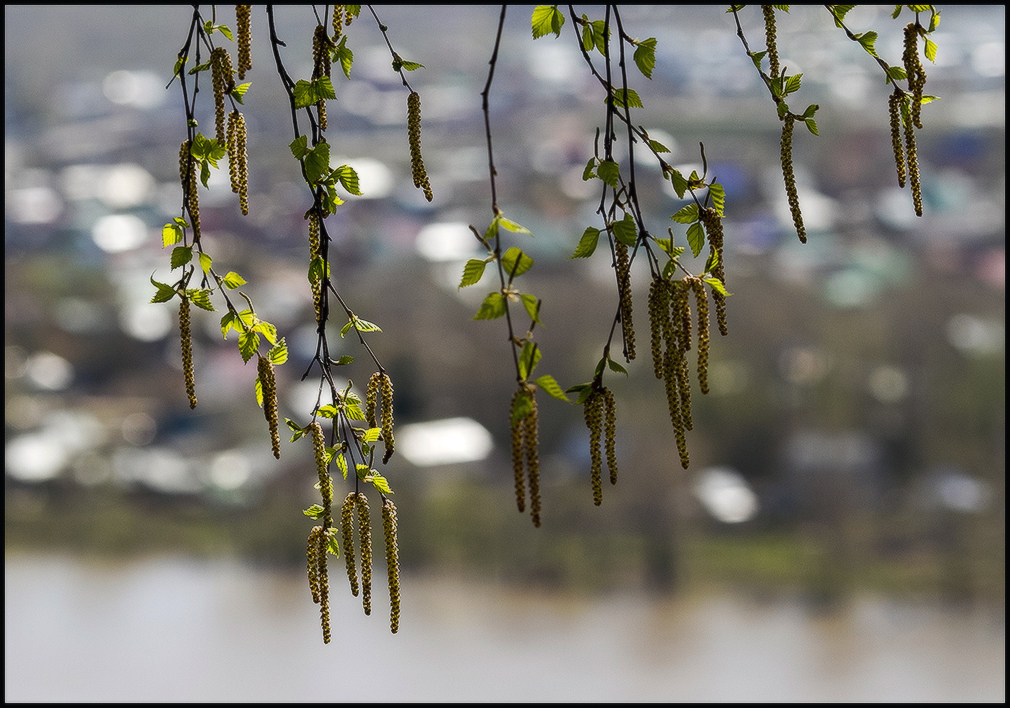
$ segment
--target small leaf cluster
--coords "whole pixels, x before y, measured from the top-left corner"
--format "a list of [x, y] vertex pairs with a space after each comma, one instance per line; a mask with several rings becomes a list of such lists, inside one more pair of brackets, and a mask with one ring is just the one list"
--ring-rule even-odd
[[334, 169], [330, 169], [330, 144], [322, 140], [312, 147], [308, 147], [308, 137], [302, 134], [288, 145], [293, 156], [301, 162], [305, 179], [313, 188], [321, 187], [325, 190], [326, 198], [322, 203], [324, 217], [335, 212], [337, 207], [345, 202], [337, 194], [337, 184], [350, 194], [361, 196], [357, 172], [346, 163]]

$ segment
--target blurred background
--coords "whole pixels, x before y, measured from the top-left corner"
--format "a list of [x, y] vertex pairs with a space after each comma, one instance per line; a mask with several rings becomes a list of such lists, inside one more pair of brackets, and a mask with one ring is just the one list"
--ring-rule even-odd
[[[485, 230], [492, 214], [481, 100], [499, 11], [496, 6], [377, 7], [398, 54], [426, 66], [408, 76], [423, 102], [423, 149], [435, 197], [429, 205], [411, 183], [404, 96], [381, 34], [367, 9], [346, 31], [355, 58], [350, 80], [335, 75], [328, 136], [337, 163], [356, 167], [363, 190], [330, 219], [336, 286], [356, 314], [384, 328], [368, 340], [395, 383], [398, 452], [385, 469], [398, 507], [403, 609], [399, 635], [391, 636], [381, 582], [368, 618], [331, 566], [334, 644], [323, 646], [305, 574], [306, 507], [318, 500], [309, 445], [284, 441], [276, 462], [252, 388], [256, 373], [220, 335], [219, 315], [195, 310], [198, 409], [188, 410], [173, 306], [151, 304], [151, 279], [170, 280], [160, 227], [181, 212], [177, 151], [186, 131], [179, 84], [165, 90], [192, 13], [186, 6], [7, 6], [5, 10], [5, 694], [7, 701], [602, 700], [1005, 700], [1005, 253], [1005, 6], [945, 7], [925, 91], [942, 99], [925, 106], [918, 136], [925, 216], [914, 217], [909, 192], [896, 187], [882, 71], [819, 7], [795, 6], [778, 22], [781, 63], [804, 76], [797, 104], [819, 103], [820, 138], [797, 130], [794, 154], [809, 242], [800, 246], [790, 222], [778, 160], [780, 123], [727, 13], [715, 6], [625, 6], [621, 16], [631, 36], [658, 38], [654, 79], [632, 78], [645, 106], [636, 116], [682, 171], [700, 165], [699, 141], [727, 194], [728, 337], [713, 337], [710, 396], [695, 395], [690, 470], [681, 470], [661, 388], [646, 354], [606, 380], [617, 396], [621, 480], [593, 507], [583, 410], [543, 396], [540, 404], [544, 523], [538, 531], [515, 508], [506, 418], [515, 381], [503, 322], [470, 321], [489, 285], [457, 289], [465, 259], [482, 256], [467, 226]], [[523, 287], [543, 298], [540, 368], [566, 387], [591, 379], [616, 307], [609, 255], [569, 261], [584, 228], [599, 225], [597, 184], [581, 180], [604, 104], [566, 25], [561, 38], [531, 39], [529, 6], [511, 6], [490, 100], [500, 207], [536, 236], [514, 241], [537, 260]], [[254, 7], [252, 81], [244, 110], [249, 127], [250, 215], [242, 217], [222, 171], [201, 194], [204, 242], [220, 268], [241, 272], [257, 310], [286, 336], [292, 359], [278, 370], [282, 415], [306, 424], [317, 385], [300, 382], [315, 346], [303, 213], [310, 204], [289, 151], [291, 120], [270, 52], [265, 10]], [[283, 60], [294, 79], [310, 77], [311, 8], [277, 8]], [[644, 158], [638, 184], [650, 229], [662, 235], [683, 203]], [[883, 5], [850, 12], [853, 31], [877, 30], [879, 55], [900, 64], [902, 26]], [[639, 342], [645, 341], [648, 270], [635, 263]], [[764, 45], [758, 10], [742, 12], [751, 47]], [[363, 356], [345, 372], [360, 385], [372, 373]], [[333, 336], [338, 354], [360, 355], [352, 342]], [[209, 96], [203, 95], [201, 124], [213, 122]], [[215, 20], [235, 27], [230, 5]]]

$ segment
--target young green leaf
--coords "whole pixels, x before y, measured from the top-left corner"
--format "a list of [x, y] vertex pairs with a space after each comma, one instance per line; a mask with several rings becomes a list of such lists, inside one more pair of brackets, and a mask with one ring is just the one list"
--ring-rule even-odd
[[543, 326], [543, 324], [539, 317], [539, 312], [540, 304], [539, 300], [536, 296], [529, 294], [521, 294], [520, 297], [525, 308], [532, 321], [541, 326]]
[[374, 442], [380, 439], [381, 435], [381, 428], [370, 428], [362, 432], [361, 441], [366, 443], [370, 442]]
[[513, 232], [525, 234], [532, 236], [533, 235], [529, 230], [515, 222], [508, 219], [502, 216], [499, 216], [498, 220], [501, 227]]
[[518, 359], [518, 372], [521, 379], [525, 380], [529, 378], [542, 356], [542, 353], [537, 345], [530, 341], [528, 341], [524, 344]]
[[156, 293], [152, 298], [151, 303], [157, 303], [166, 302], [172, 299], [178, 294], [176, 290], [169, 285], [154, 280], [152, 275], [150, 282], [156, 287]]
[[325, 508], [318, 504], [314, 504], [307, 509], [303, 510], [303, 514], [313, 519], [317, 520], [321, 518], [325, 512]]
[[673, 187], [678, 196], [678, 198], [683, 199], [688, 187], [688, 182], [678, 170], [672, 168], [666, 172]]
[[656, 140], [650, 139], [648, 142], [650, 147], [654, 152], [659, 153], [669, 153], [672, 151], [663, 144]]
[[301, 135], [289, 144], [289, 148], [296, 159], [301, 160], [308, 150], [308, 139], [307, 135]]
[[264, 335], [264, 336], [272, 346], [276, 345], [278, 343], [276, 327], [271, 323], [264, 321], [259, 321], [253, 325], [252, 330]]
[[487, 261], [480, 259], [471, 259], [465, 265], [461, 281], [458, 288], [466, 287], [478, 283], [482, 277], [486, 269]]
[[192, 289], [186, 291], [186, 295], [194, 305], [202, 309], [213, 312], [215, 309], [210, 299], [212, 291], [209, 289]]
[[607, 364], [610, 369], [615, 372], [624, 374], [627, 376], [628, 374], [627, 370], [622, 366], [608, 357], [607, 360]]
[[370, 480], [374, 487], [384, 494], [394, 494], [390, 487], [386, 478], [374, 472], [370, 477]]
[[171, 255], [171, 269], [175, 269], [183, 266], [189, 263], [192, 259], [192, 247], [183, 246], [179, 246], [174, 248]]
[[319, 100], [328, 99], [336, 99], [335, 91], [330, 77], [324, 75], [314, 81], [315, 92]]
[[222, 278], [222, 282], [228, 289], [235, 289], [244, 285], [247, 281], [234, 271], [231, 271]]
[[705, 235], [704, 230], [701, 224], [697, 222], [688, 227], [687, 234], [687, 238], [688, 244], [695, 258], [699, 255], [705, 243]]
[[505, 315], [506, 311], [506, 305], [504, 297], [499, 291], [495, 293], [490, 293], [485, 299], [473, 319], [476, 320], [497, 319]]
[[346, 77], [350, 79], [350, 72], [353, 61], [353, 52], [350, 48], [346, 46], [347, 37], [345, 34], [341, 39], [340, 43], [334, 48], [332, 55], [333, 60], [338, 61]]
[[587, 258], [593, 255], [596, 250], [601, 230], [591, 227], [587, 227], [583, 234], [575, 251], [569, 259], [580, 258]]
[[184, 239], [184, 230], [176, 223], [168, 223], [164, 225], [162, 232], [163, 248], [170, 246], [183, 241]]
[[801, 82], [802, 72], [785, 78], [785, 83], [783, 91], [785, 95], [791, 93], [798, 91], [801, 86]]
[[568, 398], [552, 375], [542, 375], [536, 379], [537, 386], [553, 397], [566, 402], [570, 402]]
[[715, 291], [719, 293], [724, 296], [730, 296], [731, 294], [725, 288], [724, 284], [719, 279], [712, 277], [714, 278], [705, 278], [704, 281]]
[[699, 217], [699, 208], [697, 204], [692, 202], [684, 206], [676, 213], [669, 218], [679, 223], [688, 224], [698, 221]]
[[243, 99], [248, 90], [252, 83], [247, 82], [236, 86], [232, 91], [231, 94], [240, 104], [244, 104]]
[[614, 189], [617, 189], [619, 185], [620, 173], [619, 165], [615, 162], [606, 160], [600, 162], [597, 172], [599, 177], [609, 186]]
[[558, 38], [565, 21], [564, 14], [558, 10], [558, 6], [554, 5], [542, 5], [537, 7], [533, 10], [531, 22], [533, 38], [537, 39], [549, 33], [554, 33]]
[[353, 326], [358, 332], [382, 332], [381, 328], [375, 324], [352, 315], [351, 319], [342, 327], [340, 334], [343, 338]]
[[306, 152], [304, 162], [306, 177], [309, 182], [313, 184], [317, 183], [330, 173], [329, 163], [330, 159], [330, 147], [328, 143], [324, 142], [320, 142], [312, 149]]
[[515, 247], [510, 247], [501, 257], [501, 261], [506, 275], [508, 276], [510, 281], [515, 277], [521, 275], [530, 269], [534, 263], [534, 259], [528, 256], [519, 249]]
[[725, 191], [723, 185], [719, 183], [714, 182], [709, 185], [709, 191], [712, 201], [712, 206], [720, 217], [724, 217], [725, 199]]
[[639, 69], [646, 78], [652, 80], [652, 73], [656, 64], [655, 53], [657, 40], [653, 37], [640, 42], [634, 53], [634, 60]]
[[331, 178], [338, 180], [343, 187], [351, 194], [358, 196], [362, 195], [359, 189], [359, 179], [355, 170], [346, 164], [340, 166], [331, 173]]
[[204, 273], [209, 273], [211, 269], [212, 265], [212, 257], [205, 253], [199, 253], [198, 257], [201, 268]]
[[233, 311], [229, 310], [221, 319], [221, 326], [223, 338], [226, 339], [229, 332], [233, 329], [240, 332], [242, 331], [241, 319], [235, 315]]
[[298, 80], [292, 91], [295, 101], [295, 108], [304, 108], [315, 104], [319, 101], [314, 84], [305, 80]]
[[629, 247], [635, 247], [638, 236], [638, 231], [636, 223], [630, 213], [626, 213], [622, 220], [613, 222], [612, 229], [615, 237], [622, 243]]
[[241, 355], [246, 363], [257, 353], [260, 341], [259, 335], [254, 332], [248, 331], [240, 334], [238, 343]]
[[334, 457], [338, 470], [342, 473], [342, 478], [346, 481], [348, 474], [348, 466], [346, 460], [342, 454], [338, 454]]
[[267, 356], [271, 363], [275, 366], [283, 365], [288, 359], [288, 351], [285, 340], [281, 339], [277, 344], [270, 349]]
[[642, 102], [638, 94], [634, 89], [615, 89], [612, 93], [615, 108], [622, 108], [626, 106], [633, 108], [640, 108], [644, 107]]
[[[305, 430], [289, 418], [285, 417], [285, 422], [287, 426], [292, 432], [293, 434], [290, 442], [295, 442], [305, 435]], [[261, 395], [261, 387], [260, 389], [260, 397]]]

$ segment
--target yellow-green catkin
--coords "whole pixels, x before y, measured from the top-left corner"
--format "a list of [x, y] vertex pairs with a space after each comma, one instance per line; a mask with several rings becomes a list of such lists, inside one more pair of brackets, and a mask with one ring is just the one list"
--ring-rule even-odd
[[358, 596], [359, 588], [353, 539], [353, 515], [356, 505], [356, 494], [352, 491], [344, 499], [341, 510], [341, 530], [346, 571], [351, 591], [353, 596]]
[[[714, 255], [717, 260], [717, 264], [711, 273], [725, 288], [724, 234], [720, 216], [714, 208], [706, 208], [701, 211], [700, 219], [705, 229], [710, 249], [710, 256]], [[728, 327], [726, 309], [726, 296], [717, 290], [713, 290], [712, 298], [716, 306], [717, 323], [722, 336], [726, 336], [728, 332]]]
[[670, 328], [668, 320], [670, 319], [669, 291], [666, 280], [658, 276], [654, 276], [650, 289], [648, 299], [648, 310], [650, 322], [651, 349], [656, 379], [662, 379], [664, 375], [663, 344], [665, 334]]
[[780, 71], [779, 58], [777, 48], [777, 37], [774, 6], [768, 5], [761, 5], [765, 25], [767, 54], [770, 63], [769, 74], [773, 79], [779, 76]]
[[529, 394], [532, 406], [531, 410], [524, 420], [524, 436], [525, 460], [530, 500], [530, 512], [533, 525], [538, 529], [541, 525], [540, 469], [539, 453], [538, 408], [534, 392], [530, 389]]
[[211, 54], [211, 65], [215, 111], [216, 137], [220, 145], [226, 145], [226, 119], [225, 96], [235, 88], [231, 59], [227, 51], [222, 46], [213, 50]]
[[904, 43], [903, 62], [910, 91], [912, 95], [910, 111], [912, 124], [918, 129], [922, 129], [921, 116], [921, 109], [924, 87], [926, 79], [925, 71], [917, 50], [917, 43], [919, 28], [916, 23], [911, 23], [904, 28]]
[[[319, 24], [315, 29], [313, 39], [313, 52], [314, 68], [312, 78], [316, 80], [322, 77], [329, 77], [331, 69], [330, 44], [325, 25]], [[321, 99], [316, 103], [319, 120], [319, 126], [321, 130], [327, 130], [326, 106], [325, 99]]]
[[366, 422], [370, 428], [374, 428], [378, 427], [376, 416], [377, 399], [382, 377], [380, 372], [374, 372], [370, 378], [366, 388]]
[[393, 454], [395, 445], [393, 430], [393, 389], [390, 377], [382, 371], [382, 376], [380, 390], [382, 402], [382, 416], [381, 431], [385, 449], [383, 457], [383, 463], [386, 464]]
[[196, 164], [191, 152], [191, 142], [187, 140], [182, 142], [180, 149], [180, 180], [183, 191], [186, 210], [189, 214], [195, 242], [200, 240], [200, 218], [199, 197], [197, 189], [197, 173]]
[[907, 159], [909, 184], [913, 199], [914, 208], [916, 215], [921, 217], [923, 213], [923, 206], [916, 142], [914, 133], [915, 127], [910, 124], [905, 124], [905, 151]]
[[634, 359], [636, 355], [636, 344], [633, 317], [633, 305], [631, 285], [629, 249], [623, 242], [617, 241], [615, 247], [615, 261], [618, 285], [622, 329], [624, 337], [625, 349], [625, 355], [629, 361]]
[[584, 419], [590, 435], [591, 482], [594, 505], [601, 506], [603, 497], [602, 484], [602, 456], [600, 447], [603, 434], [603, 418], [604, 398], [601, 390], [596, 387], [584, 403]]
[[799, 203], [798, 193], [796, 185], [792, 153], [792, 141], [795, 118], [791, 115], [786, 115], [783, 119], [783, 125], [780, 149], [781, 163], [786, 192], [793, 222], [799, 238], [802, 243], [806, 243], [807, 238]]
[[922, 129], [921, 116], [921, 108], [926, 75], [917, 50], [918, 27], [916, 23], [911, 23], [904, 29], [904, 46], [903, 61], [909, 88], [909, 114], [904, 125], [905, 149], [908, 171], [908, 181], [911, 189], [916, 216], [922, 216], [923, 206], [916, 143], [914, 132], [916, 128]]
[[616, 421], [617, 417], [615, 397], [609, 388], [603, 387], [602, 391], [604, 404], [605, 428], [605, 444], [608, 470], [611, 484], [616, 485], [618, 477], [618, 468], [616, 450]]
[[227, 130], [227, 146], [229, 162], [229, 170], [232, 192], [239, 195], [241, 211], [243, 215], [248, 215], [248, 176], [247, 153], [247, 130], [244, 118], [238, 110], [233, 110], [229, 115]]
[[[385, 449], [383, 463], [387, 462], [394, 452], [395, 442], [393, 431], [393, 389], [390, 377], [383, 370], [375, 373], [370, 377], [366, 390], [366, 403], [365, 414], [368, 425], [373, 428], [380, 427]], [[381, 401], [381, 422], [377, 417]]]
[[693, 430], [693, 422], [689, 363], [686, 354], [682, 350], [677, 352], [676, 362], [677, 366], [675, 370], [678, 380], [678, 389], [680, 393], [680, 414], [683, 428], [688, 431]]
[[344, 20], [345, 12], [344, 5], [338, 4], [333, 6], [332, 30], [334, 41], [339, 40], [343, 32]]
[[897, 88], [889, 97], [888, 102], [889, 122], [891, 133], [892, 149], [896, 168], [899, 187], [904, 188], [906, 183], [906, 161], [902, 141], [901, 126], [902, 120], [901, 115], [902, 93]]
[[692, 347], [692, 325], [689, 295], [690, 283], [689, 277], [685, 277], [681, 282], [676, 282], [672, 300], [672, 306], [674, 322], [679, 328], [678, 332], [679, 348], [684, 351], [689, 351]]
[[382, 512], [385, 542], [385, 549], [389, 595], [390, 599], [390, 631], [395, 634], [398, 630], [400, 613], [400, 595], [397, 538], [397, 519], [395, 506], [391, 500], [387, 498], [383, 501]]
[[709, 306], [707, 294], [703, 281], [698, 278], [693, 278], [691, 284], [695, 297], [697, 313], [698, 344], [697, 361], [697, 370], [700, 389], [703, 394], [709, 394], [708, 366], [710, 343], [709, 320]]
[[686, 438], [683, 420], [681, 413], [681, 395], [679, 389], [679, 379], [677, 372], [680, 365], [679, 360], [684, 354], [671, 346], [666, 352], [664, 359], [665, 370], [664, 377], [667, 400], [670, 417], [675, 436], [682, 467], [686, 469], [689, 465], [689, 457], [686, 442]]
[[510, 407], [510, 440], [517, 507], [519, 512], [525, 512], [525, 499], [526, 495], [524, 451], [525, 451], [524, 436], [525, 427], [522, 419], [518, 420], [511, 413], [515, 410], [519, 397], [525, 393], [521, 387], [514, 395]]
[[311, 531], [308, 538], [307, 552], [309, 584], [314, 602], [320, 605], [320, 616], [324, 643], [329, 643], [331, 638], [327, 562], [326, 557], [328, 546], [328, 537], [325, 529], [321, 526], [316, 526]]
[[412, 174], [414, 186], [422, 189], [427, 201], [432, 202], [433, 195], [421, 152], [421, 103], [419, 94], [412, 91], [408, 96], [407, 102], [408, 108], [408, 132]]
[[324, 528], [329, 528], [332, 523], [331, 512], [333, 497], [332, 481], [329, 475], [327, 457], [325, 446], [325, 438], [321, 427], [318, 422], [312, 422], [309, 427], [309, 431], [313, 445], [314, 458], [316, 465], [319, 488], [323, 504], [324, 512], [323, 516]]
[[307, 575], [312, 599], [315, 604], [319, 604], [321, 600], [321, 594], [318, 571], [318, 541], [317, 534], [322, 531], [322, 526], [315, 526], [310, 532], [307, 541], [306, 555], [307, 563]]
[[[309, 235], [309, 250], [310, 262], [314, 262], [321, 254], [320, 228], [318, 214], [313, 210], [307, 215]], [[323, 309], [322, 305], [323, 295], [323, 280], [320, 270], [310, 270], [310, 281], [313, 297], [316, 325], [323, 323]]]
[[251, 51], [251, 5], [236, 5], [236, 22], [238, 51], [237, 49], [238, 73], [239, 79], [244, 79], [247, 71], [252, 68]]
[[191, 409], [195, 409], [197, 402], [195, 391], [195, 371], [193, 359], [190, 307], [189, 299], [184, 296], [180, 300], [179, 313], [180, 336], [183, 370], [187, 394]]
[[280, 441], [278, 429], [279, 414], [275, 375], [273, 365], [268, 358], [258, 355], [258, 373], [261, 386], [264, 414], [269, 426], [272, 449], [275, 458], [280, 459]]
[[356, 496], [356, 505], [359, 536], [359, 549], [361, 560], [361, 582], [363, 610], [365, 615], [370, 615], [371, 611], [372, 550], [371, 543], [371, 537], [370, 514], [366, 495], [359, 492]]

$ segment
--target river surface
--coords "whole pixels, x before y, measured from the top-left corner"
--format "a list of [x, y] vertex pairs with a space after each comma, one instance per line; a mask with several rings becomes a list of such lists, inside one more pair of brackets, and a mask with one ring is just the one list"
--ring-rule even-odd
[[634, 593], [587, 597], [543, 593], [527, 594], [489, 584], [403, 578], [403, 612], [399, 634], [390, 635], [384, 583], [377, 588], [372, 617], [364, 617], [358, 600], [350, 596], [341, 568], [333, 567], [333, 643], [324, 647], [305, 579], [294, 572], [253, 567], [234, 560], [196, 560], [178, 557], [106, 562], [51, 555], [8, 555], [5, 559], [5, 698], [7, 702], [262, 702], [349, 701], [365, 702], [894, 701], [1005, 701], [1005, 616], [1002, 611], [958, 610], [868, 596], [851, 599], [832, 613], [817, 612], [790, 598], [754, 600], [728, 591], [660, 599]]

